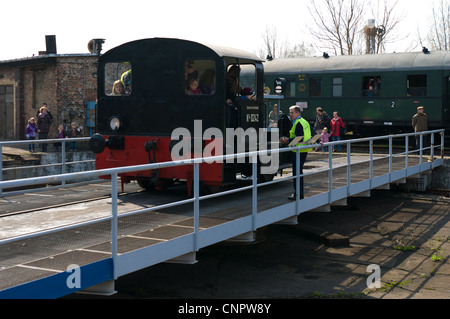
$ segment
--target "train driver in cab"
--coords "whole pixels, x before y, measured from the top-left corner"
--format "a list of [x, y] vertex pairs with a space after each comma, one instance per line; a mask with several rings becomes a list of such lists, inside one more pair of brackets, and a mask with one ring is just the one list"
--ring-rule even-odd
[[132, 86], [132, 81], [131, 70], [128, 70], [121, 75], [121, 80], [120, 80], [124, 88], [125, 94], [127, 95], [131, 94]]

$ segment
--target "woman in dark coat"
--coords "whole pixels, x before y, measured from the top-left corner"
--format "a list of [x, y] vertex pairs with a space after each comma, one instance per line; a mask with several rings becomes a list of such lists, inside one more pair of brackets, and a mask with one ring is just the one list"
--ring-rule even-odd
[[[39, 135], [38, 139], [47, 139], [49, 130], [52, 123], [52, 119], [49, 114], [46, 107], [44, 106], [40, 108], [40, 112], [38, 116], [37, 123], [37, 131]], [[47, 150], [47, 145], [48, 144], [45, 143], [41, 144], [41, 151], [46, 152]]]

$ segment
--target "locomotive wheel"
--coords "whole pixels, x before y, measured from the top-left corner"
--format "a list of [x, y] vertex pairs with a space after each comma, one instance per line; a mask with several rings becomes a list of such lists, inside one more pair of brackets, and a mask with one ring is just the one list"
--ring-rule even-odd
[[261, 183], [268, 182], [273, 180], [276, 174], [258, 174], [258, 183]]
[[159, 178], [156, 187], [156, 189], [160, 191], [166, 190], [172, 183], [173, 185], [174, 180], [173, 179], [163, 178]]
[[216, 193], [222, 190], [222, 185], [214, 185], [201, 183], [200, 185], [200, 189], [201, 193], [210, 194]]
[[156, 188], [156, 184], [154, 183], [149, 179], [138, 179], [137, 181], [138, 185], [148, 191], [155, 190]]

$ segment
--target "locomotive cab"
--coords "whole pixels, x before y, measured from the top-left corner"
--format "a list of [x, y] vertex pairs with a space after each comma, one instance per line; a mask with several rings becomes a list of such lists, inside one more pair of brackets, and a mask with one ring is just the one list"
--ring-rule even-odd
[[[107, 52], [99, 58], [98, 71], [98, 98], [96, 120], [97, 133], [91, 138], [90, 147], [96, 154], [96, 168], [99, 169], [170, 161], [182, 158], [203, 157], [205, 146], [213, 142], [222, 148], [215, 147], [210, 156], [228, 154], [227, 129], [259, 129], [264, 125], [263, 104], [263, 70], [262, 61], [254, 55], [242, 51], [176, 39], [153, 38], [126, 43]], [[163, 189], [173, 181], [187, 181], [189, 193], [193, 176], [193, 165], [187, 165], [158, 170], [129, 173], [121, 175], [122, 182], [137, 180], [142, 187]], [[217, 189], [227, 183], [234, 183], [238, 173], [249, 175], [251, 169], [248, 163], [201, 163], [200, 168], [201, 184], [211, 189]], [[201, 149], [197, 148], [180, 152], [178, 143], [185, 139], [188, 134], [193, 145], [201, 145]], [[248, 139], [244, 141], [245, 149], [239, 148], [242, 144], [234, 143], [233, 154], [237, 151], [249, 151], [251, 145]], [[222, 133], [206, 137], [204, 133], [212, 131]], [[238, 73], [233, 80], [230, 72], [237, 69]], [[195, 143], [200, 138], [202, 143]]]

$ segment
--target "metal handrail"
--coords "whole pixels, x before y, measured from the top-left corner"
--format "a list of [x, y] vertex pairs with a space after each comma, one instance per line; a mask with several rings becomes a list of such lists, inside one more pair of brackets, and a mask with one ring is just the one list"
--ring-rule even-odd
[[[2, 158], [4, 146], [28, 144], [40, 144], [61, 143], [61, 163], [53, 163], [44, 165], [22, 166], [16, 166], [7, 168], [3, 168], [3, 160], [0, 161], [0, 182], [3, 181], [3, 172], [14, 170], [28, 169], [32, 168], [41, 167], [61, 166], [61, 172], [63, 175], [66, 171], [66, 166], [84, 163], [92, 163], [96, 160], [75, 161], [69, 162], [66, 161], [66, 154], [65, 147], [66, 143], [75, 142], [85, 142], [91, 139], [88, 137], [80, 137], [76, 138], [71, 138], [45, 139], [31, 140], [9, 141], [0, 141], [0, 158]], [[65, 181], [63, 181], [60, 186], [53, 187], [53, 188], [64, 187], [65, 185]], [[10, 196], [11, 195], [16, 195], [24, 192], [18, 192], [11, 192]], [[0, 187], [0, 196], [3, 196], [3, 191]]]
[[[329, 171], [329, 198], [330, 204], [333, 187], [332, 173], [333, 169], [333, 153], [330, 148], [328, 159], [329, 167], [322, 171], [300, 174], [298, 170], [296, 175], [258, 184], [257, 179], [257, 156], [269, 153], [279, 153], [296, 151], [297, 168], [299, 167], [300, 159], [300, 150], [313, 147], [320, 147], [320, 144], [302, 146], [289, 147], [235, 154], [215, 156], [203, 158], [196, 158], [173, 161], [96, 170], [92, 171], [72, 173], [7, 181], [0, 181], [0, 194], [2, 189], [7, 188], [28, 186], [46, 183], [53, 183], [82, 178], [91, 178], [111, 175], [111, 193], [112, 201], [111, 216], [37, 232], [13, 237], [0, 240], [0, 245], [56, 232], [67, 229], [110, 220], [112, 221], [111, 235], [112, 245], [111, 251], [113, 262], [117, 260], [118, 218], [188, 203], [194, 203], [194, 246], [198, 251], [199, 215], [199, 204], [202, 200], [247, 190], [252, 190], [252, 208], [253, 230], [256, 230], [257, 199], [257, 188], [283, 181], [296, 179], [297, 189], [299, 189], [300, 178], [306, 176]], [[162, 169], [182, 165], [194, 165], [193, 188], [194, 192], [193, 197], [189, 199], [156, 206], [136, 211], [118, 214], [118, 194], [117, 187], [119, 174], [147, 170]], [[252, 185], [214, 194], [200, 196], [199, 187], [199, 164], [206, 162], [211, 163], [217, 161], [225, 162], [229, 159], [237, 159], [251, 157], [253, 170]], [[410, 133], [331, 142], [322, 145], [331, 146], [341, 144], [347, 144], [347, 164], [339, 167], [347, 167], [347, 175], [350, 176], [351, 163], [350, 158], [351, 144], [363, 142], [369, 142], [370, 172], [370, 181], [373, 177], [373, 140], [389, 139], [389, 173], [392, 174], [392, 157], [397, 154], [392, 154], [392, 139], [405, 137], [405, 165], [408, 169], [408, 156], [410, 152], [408, 148], [408, 137], [420, 134], [420, 164], [422, 164], [423, 146], [423, 135], [431, 135], [431, 146], [427, 148], [431, 150], [431, 158], [433, 158], [435, 148], [441, 148], [441, 154], [443, 158], [444, 142], [444, 129], [419, 133]], [[434, 145], [434, 136], [437, 132], [442, 135], [441, 145]], [[297, 192], [296, 205], [296, 214], [299, 214], [300, 201], [299, 192]], [[348, 177], [346, 186], [350, 187], [351, 181]], [[12, 144], [8, 142], [1, 142]]]

